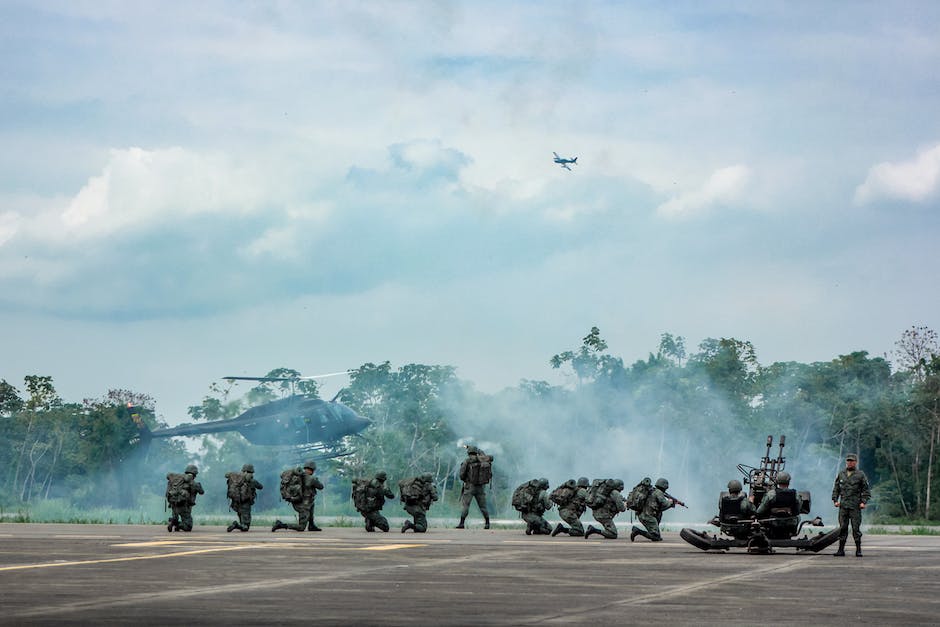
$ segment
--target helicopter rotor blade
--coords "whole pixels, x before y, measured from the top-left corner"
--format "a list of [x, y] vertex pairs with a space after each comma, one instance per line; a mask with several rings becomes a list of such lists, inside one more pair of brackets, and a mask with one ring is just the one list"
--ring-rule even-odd
[[312, 380], [329, 377], [350, 374], [353, 370], [347, 370], [343, 371], [316, 375], [289, 377], [262, 377], [240, 376], [228, 376], [222, 377], [223, 380], [234, 381], [238, 380], [245, 381], [274, 382], [286, 382], [308, 380]]

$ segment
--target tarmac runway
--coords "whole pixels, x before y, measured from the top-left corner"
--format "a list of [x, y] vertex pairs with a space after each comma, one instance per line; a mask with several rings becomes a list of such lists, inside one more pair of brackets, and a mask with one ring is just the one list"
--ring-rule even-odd
[[940, 537], [875, 535], [864, 537], [865, 558], [833, 558], [831, 548], [818, 555], [782, 550], [770, 556], [701, 552], [670, 532], [662, 543], [616, 539], [525, 536], [520, 530], [432, 529], [427, 534], [366, 532], [360, 528], [325, 528], [321, 533], [271, 532], [267, 526], [229, 534], [222, 527], [198, 527], [191, 533], [167, 533], [164, 527], [118, 525], [0, 524], [0, 624], [276, 624], [299, 623], [364, 625], [697, 624], [938, 624], [940, 615]]

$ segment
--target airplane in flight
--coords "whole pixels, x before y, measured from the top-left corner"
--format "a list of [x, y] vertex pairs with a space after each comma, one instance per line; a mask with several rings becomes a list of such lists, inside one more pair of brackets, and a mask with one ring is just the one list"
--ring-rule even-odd
[[571, 158], [567, 158], [560, 156], [557, 152], [553, 152], [554, 158], [554, 163], [559, 164], [561, 167], [571, 171], [569, 164], [573, 164], [576, 165], [578, 157]]

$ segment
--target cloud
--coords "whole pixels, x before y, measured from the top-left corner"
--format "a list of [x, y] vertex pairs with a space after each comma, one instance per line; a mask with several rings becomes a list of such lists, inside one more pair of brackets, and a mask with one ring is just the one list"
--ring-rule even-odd
[[922, 150], [911, 160], [896, 163], [886, 162], [879, 163], [871, 167], [864, 182], [856, 188], [854, 198], [856, 204], [865, 204], [882, 199], [897, 199], [912, 202], [922, 202], [935, 194], [940, 184], [940, 143], [933, 147]]
[[739, 200], [750, 178], [750, 169], [744, 165], [735, 165], [716, 170], [709, 178], [701, 188], [678, 195], [658, 206], [656, 210], [659, 215], [670, 218], [682, 218], [702, 213], [714, 207], [732, 203]]

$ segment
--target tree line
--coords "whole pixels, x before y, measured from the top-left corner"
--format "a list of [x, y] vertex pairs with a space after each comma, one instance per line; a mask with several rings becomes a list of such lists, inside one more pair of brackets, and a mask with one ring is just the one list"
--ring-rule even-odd
[[[890, 359], [859, 351], [814, 363], [784, 362], [761, 365], [751, 342], [734, 338], [706, 339], [689, 353], [684, 338], [666, 333], [648, 357], [627, 365], [610, 351], [596, 326], [574, 348], [555, 353], [548, 362], [569, 376], [565, 386], [529, 379], [494, 394], [480, 392], [457, 375], [456, 367], [439, 365], [367, 363], [354, 370], [339, 400], [374, 422], [370, 428], [347, 443], [351, 454], [322, 462], [322, 474], [337, 502], [348, 499], [349, 480], [383, 469], [396, 479], [429, 471], [435, 476], [444, 507], [453, 507], [459, 492], [458, 469], [468, 443], [497, 448], [492, 497], [505, 516], [514, 482], [540, 475], [544, 468], [575, 474], [587, 458], [599, 471], [666, 469], [674, 486], [706, 490], [720, 490], [735, 462], [756, 463], [766, 434], [787, 434], [787, 458], [797, 463], [801, 477], [827, 488], [847, 452], [858, 453], [874, 487], [873, 509], [882, 520], [917, 521], [937, 519], [938, 492], [934, 487], [940, 438], [940, 351], [934, 330], [915, 326], [903, 332]], [[268, 483], [276, 482], [278, 470], [299, 461], [283, 450], [252, 445], [235, 432], [203, 436], [196, 451], [178, 439], [154, 440], [146, 451], [140, 446], [137, 422], [161, 428], [149, 395], [116, 389], [99, 398], [67, 403], [59, 397], [50, 376], [28, 375], [21, 389], [0, 380], [0, 506], [6, 509], [56, 497], [80, 504], [103, 502], [129, 508], [141, 499], [162, 497], [165, 473], [196, 460], [207, 492], [203, 508], [225, 511], [224, 472], [239, 468], [246, 460], [269, 470]], [[287, 384], [263, 382], [237, 397], [234, 390], [214, 383], [202, 401], [188, 410], [193, 421], [208, 421], [234, 417], [248, 408], [290, 393]], [[261, 493], [260, 508], [279, 507], [276, 485]], [[317, 383], [303, 380], [296, 391], [318, 397]], [[270, 376], [288, 377], [297, 371], [279, 367]], [[816, 502], [827, 503], [829, 494], [815, 494]], [[750, 459], [739, 459], [742, 450], [754, 451]], [[698, 496], [713, 502], [715, 492]]]

